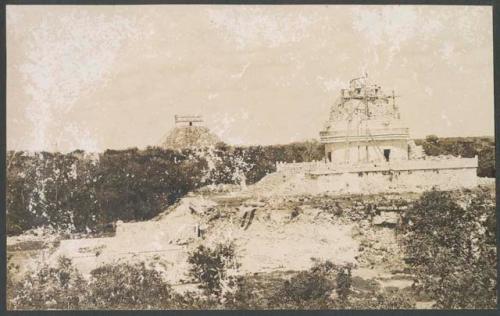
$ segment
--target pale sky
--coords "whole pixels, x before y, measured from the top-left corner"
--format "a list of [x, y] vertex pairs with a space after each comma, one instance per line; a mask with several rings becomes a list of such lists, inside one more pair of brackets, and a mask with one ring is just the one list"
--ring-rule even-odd
[[396, 90], [402, 117], [414, 138], [432, 134], [443, 136], [494, 136], [492, 7], [434, 6], [329, 6], [325, 5], [269, 6], [231, 5], [57, 6], [11, 6], [7, 7], [7, 149], [62, 151], [78, 149], [97, 151], [154, 145], [174, 126], [174, 114], [202, 114], [208, 127], [229, 144], [274, 144], [316, 138], [340, 89], [346, 87], [350, 79], [361, 76], [365, 72], [386, 91]]

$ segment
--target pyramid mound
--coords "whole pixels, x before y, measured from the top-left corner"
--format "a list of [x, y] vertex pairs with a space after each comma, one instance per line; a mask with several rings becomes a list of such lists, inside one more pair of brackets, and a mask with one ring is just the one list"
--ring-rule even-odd
[[214, 146], [221, 141], [218, 136], [212, 133], [207, 127], [203, 126], [175, 126], [164, 139], [161, 143], [161, 147], [168, 149], [177, 149], [210, 147]]

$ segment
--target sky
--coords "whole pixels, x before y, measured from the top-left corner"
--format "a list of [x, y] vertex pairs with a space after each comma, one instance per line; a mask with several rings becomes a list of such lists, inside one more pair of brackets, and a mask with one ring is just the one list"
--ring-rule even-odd
[[77, 149], [96, 151], [157, 145], [174, 126], [174, 115], [202, 114], [206, 125], [225, 142], [236, 145], [277, 144], [316, 138], [341, 88], [347, 87], [349, 80], [367, 73], [372, 80], [388, 92], [395, 90], [402, 118], [414, 139], [433, 134], [440, 136], [494, 136], [492, 7], [486, 6], [432, 6], [278, 5], [268, 6], [250, 5], [34, 6], [8, 5], [7, 10], [7, 150], [39, 150], [68, 152]]

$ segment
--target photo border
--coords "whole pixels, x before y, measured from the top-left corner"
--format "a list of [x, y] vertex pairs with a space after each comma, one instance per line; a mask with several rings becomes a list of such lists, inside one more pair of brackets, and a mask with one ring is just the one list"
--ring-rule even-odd
[[493, 17], [493, 47], [494, 69], [494, 105], [495, 133], [496, 191], [496, 199], [500, 195], [499, 180], [500, 173], [498, 169], [500, 157], [500, 148], [499, 141], [496, 136], [500, 133], [500, 56], [500, 19], [499, 0], [459, 0], [451, 1], [439, 0], [435, 1], [423, 0], [402, 0], [398, 1], [382, 0], [349, 0], [338, 1], [316, 0], [312, 1], [296, 0], [280, 0], [272, 1], [256, 0], [246, 1], [224, 0], [207, 1], [171, 0], [145, 0], [141, 1], [127, 0], [8, 0], [2, 3], [0, 14], [1, 26], [1, 45], [0, 49], [1, 59], [0, 68], [2, 89], [0, 89], [1, 104], [0, 109], [1, 151], [0, 156], [0, 201], [4, 209], [0, 212], [0, 233], [2, 240], [0, 244], [0, 257], [2, 261], [0, 265], [0, 282], [2, 286], [0, 293], [0, 314], [19, 315], [117, 315], [237, 315], [245, 316], [250, 315], [339, 315], [458, 315], [498, 315], [499, 310], [500, 292], [498, 285], [500, 275], [499, 270], [500, 220], [500, 209], [498, 203], [496, 204], [497, 246], [497, 308], [489, 310], [423, 310], [419, 309], [409, 310], [295, 310], [152, 310], [82, 310], [74, 311], [70, 310], [54, 311], [6, 311], [6, 264], [7, 260], [6, 251], [6, 162], [6, 86], [6, 7], [20, 5], [166, 5], [179, 4], [250, 5], [340, 5], [416, 5], [491, 6]]

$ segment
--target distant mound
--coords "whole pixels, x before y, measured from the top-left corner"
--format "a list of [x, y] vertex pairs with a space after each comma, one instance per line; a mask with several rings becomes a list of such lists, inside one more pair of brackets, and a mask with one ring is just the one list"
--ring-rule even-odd
[[210, 147], [214, 146], [221, 141], [218, 136], [212, 133], [207, 127], [203, 126], [178, 126], [173, 128], [169, 134], [162, 140], [161, 144], [162, 148], [179, 150], [177, 149], [195, 148]]

